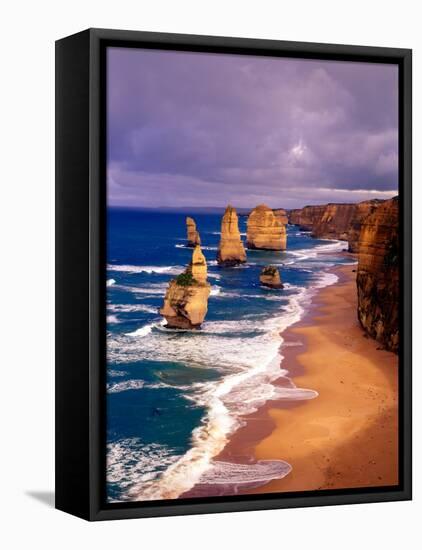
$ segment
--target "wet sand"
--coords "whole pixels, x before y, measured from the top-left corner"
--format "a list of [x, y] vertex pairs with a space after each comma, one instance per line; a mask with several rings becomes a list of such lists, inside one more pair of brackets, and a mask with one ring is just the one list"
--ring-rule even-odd
[[[396, 485], [398, 481], [398, 360], [395, 354], [380, 349], [379, 344], [365, 335], [357, 320], [356, 305], [355, 266], [343, 266], [335, 271], [339, 278], [337, 283], [319, 291], [307, 316], [282, 334], [284, 341], [281, 352], [284, 357], [282, 364], [297, 387], [313, 389], [320, 394], [315, 399], [297, 402], [271, 401], [252, 415], [245, 417], [245, 425], [235, 433], [223, 451], [216, 459], [230, 462], [250, 463], [260, 460], [284, 460], [292, 466], [292, 471], [285, 477], [255, 488], [236, 488], [238, 494], [265, 493]], [[218, 487], [195, 487], [188, 496], [221, 494]]]

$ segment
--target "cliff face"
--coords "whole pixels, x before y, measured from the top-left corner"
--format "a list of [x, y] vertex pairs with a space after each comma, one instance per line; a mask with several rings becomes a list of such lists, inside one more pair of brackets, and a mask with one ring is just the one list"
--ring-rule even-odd
[[186, 220], [187, 232], [187, 236], [188, 246], [193, 247], [194, 247], [201, 244], [200, 236], [198, 230], [197, 232], [196, 224], [193, 218], [187, 216]]
[[288, 217], [290, 224], [299, 226], [300, 229], [304, 231], [312, 231], [314, 225], [322, 216], [324, 212], [326, 205], [316, 205], [314, 206], [306, 206], [301, 209], [294, 209], [289, 212]]
[[221, 236], [217, 256], [218, 263], [223, 266], [234, 266], [246, 262], [246, 254], [240, 235], [238, 224], [238, 217], [235, 209], [230, 205], [226, 208], [221, 225]]
[[312, 236], [316, 238], [333, 239], [347, 240], [349, 229], [357, 207], [357, 204], [327, 204], [325, 207], [321, 217], [315, 221], [312, 230]]
[[358, 302], [358, 317], [362, 326], [367, 333], [378, 341], [388, 350], [397, 352], [399, 340], [399, 313], [398, 309], [399, 293], [399, 257], [398, 224], [399, 206], [397, 197], [383, 202], [370, 214], [363, 221], [360, 233], [357, 278]]
[[349, 245], [348, 252], [358, 253], [358, 249], [360, 232], [362, 224], [365, 219], [369, 214], [373, 213], [378, 206], [384, 202], [378, 199], [373, 199], [375, 200], [370, 200], [361, 202], [356, 205], [355, 211], [349, 226], [348, 234], [347, 238]]
[[349, 251], [354, 253], [358, 252], [358, 245], [361, 226], [365, 218], [375, 210], [384, 201], [377, 199], [351, 204], [339, 204], [331, 203], [324, 205], [307, 206], [301, 209], [291, 210], [288, 215], [289, 223], [299, 226], [303, 230], [311, 231], [313, 237], [318, 238], [347, 240], [349, 243]]
[[205, 258], [198, 244], [193, 251], [192, 261], [183, 273], [171, 281], [167, 290], [164, 300], [163, 306], [160, 310], [160, 314], [166, 319], [168, 328], [191, 329], [199, 329], [207, 313], [208, 298], [210, 293], [210, 286], [207, 280], [207, 267]]
[[277, 289], [283, 288], [279, 271], [275, 266], [265, 266], [262, 270], [260, 274], [260, 283], [264, 286]]
[[286, 250], [286, 230], [285, 226], [280, 220], [280, 216], [275, 214], [268, 206], [262, 204], [253, 209], [248, 218], [247, 225], [247, 247], [253, 249], [278, 250]]

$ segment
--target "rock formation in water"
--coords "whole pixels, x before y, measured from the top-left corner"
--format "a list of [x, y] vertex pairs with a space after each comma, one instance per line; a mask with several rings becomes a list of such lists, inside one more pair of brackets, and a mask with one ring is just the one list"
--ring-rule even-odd
[[193, 218], [189, 217], [186, 218], [187, 234], [187, 246], [191, 247], [195, 247], [196, 245], [200, 245], [201, 243], [199, 232], [197, 230], [196, 224]]
[[283, 225], [287, 225], [289, 223], [288, 221], [288, 217], [287, 213], [285, 209], [280, 208], [278, 209], [273, 209], [273, 212], [274, 214], [279, 220]]
[[370, 214], [363, 221], [360, 233], [357, 275], [358, 307], [358, 318], [365, 331], [379, 342], [385, 349], [398, 352], [399, 338], [399, 246], [398, 226], [399, 208], [398, 197], [383, 202]]
[[369, 214], [373, 213], [378, 206], [384, 202], [383, 200], [375, 199], [371, 200], [365, 201], [357, 203], [355, 211], [350, 223], [347, 239], [349, 244], [348, 251], [354, 253], [358, 253], [358, 248], [360, 232], [362, 224], [365, 219]]
[[273, 211], [268, 206], [261, 204], [252, 210], [248, 218], [247, 225], [247, 247], [251, 249], [278, 250], [286, 250], [286, 227], [280, 220], [280, 216], [276, 216]]
[[238, 217], [235, 208], [229, 205], [228, 205], [223, 216], [221, 226], [221, 236], [217, 256], [218, 264], [222, 266], [234, 266], [246, 262], [246, 254], [240, 235], [238, 224]]
[[260, 282], [262, 285], [270, 288], [279, 289], [283, 288], [283, 286], [278, 268], [274, 266], [265, 266], [262, 270], [260, 274]]
[[207, 281], [207, 267], [206, 260], [198, 244], [194, 249], [191, 262], [184, 272], [171, 281], [165, 295], [163, 306], [160, 310], [160, 314], [166, 319], [168, 328], [187, 329], [199, 329], [206, 315], [208, 306], [208, 299], [210, 292], [210, 285]]

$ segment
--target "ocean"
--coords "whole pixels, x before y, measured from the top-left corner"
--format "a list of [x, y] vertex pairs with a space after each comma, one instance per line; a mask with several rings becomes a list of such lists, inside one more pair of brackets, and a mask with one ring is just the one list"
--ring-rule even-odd
[[[283, 331], [304, 315], [317, 289], [335, 283], [338, 277], [329, 271], [335, 265], [355, 262], [340, 252], [347, 248], [347, 242], [314, 239], [294, 226], [287, 226], [287, 248], [285, 252], [247, 251], [247, 264], [234, 268], [219, 268], [216, 261], [222, 212], [169, 212], [145, 210], [109, 208], [107, 216], [107, 497], [110, 502], [177, 498], [198, 483], [202, 485], [223, 483], [227, 486], [255, 486], [289, 474], [291, 466], [282, 460], [264, 461], [250, 465], [232, 464], [214, 460], [234, 432], [242, 425], [244, 416], [255, 411], [268, 400], [302, 400], [318, 397], [313, 388], [297, 388], [288, 377], [288, 371], [282, 363]], [[192, 255], [192, 249], [186, 247], [186, 214], [195, 219], [208, 265], [208, 280], [211, 285], [207, 316], [200, 331], [169, 330], [158, 313], [169, 281], [184, 270]], [[282, 290], [267, 289], [259, 285], [259, 272], [266, 264], [278, 265], [284, 286]], [[241, 239], [246, 240], [246, 216], [239, 216]], [[281, 377], [287, 378], [282, 386], [272, 384]]]

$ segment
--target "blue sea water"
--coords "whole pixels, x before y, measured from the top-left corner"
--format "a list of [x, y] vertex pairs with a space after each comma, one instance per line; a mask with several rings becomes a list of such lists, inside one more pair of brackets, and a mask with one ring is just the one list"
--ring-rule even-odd
[[[282, 357], [282, 331], [302, 317], [316, 289], [335, 283], [337, 277], [329, 271], [334, 265], [354, 262], [340, 253], [347, 243], [314, 239], [294, 226], [287, 226], [289, 248], [284, 252], [247, 251], [248, 264], [234, 268], [220, 268], [215, 261], [220, 234], [221, 212], [167, 212], [109, 208], [107, 226], [107, 488], [109, 501], [148, 500], [177, 497], [198, 483], [255, 484], [286, 475], [292, 469], [285, 461], [272, 461], [249, 466], [224, 463], [212, 460], [224, 447], [232, 433], [242, 425], [242, 418], [270, 399], [311, 399], [318, 395], [311, 389], [296, 388], [288, 378], [288, 370], [279, 367]], [[200, 331], [167, 330], [158, 312], [170, 279], [183, 271], [191, 259], [192, 249], [186, 247], [186, 215], [193, 215], [201, 236], [202, 248], [207, 260], [209, 281], [212, 286], [207, 316]], [[265, 289], [259, 285], [259, 271], [266, 264], [279, 266], [285, 288], [281, 290]], [[246, 217], [239, 216], [239, 226], [244, 241], [246, 233]], [[271, 383], [284, 375], [289, 382], [282, 387]]]

